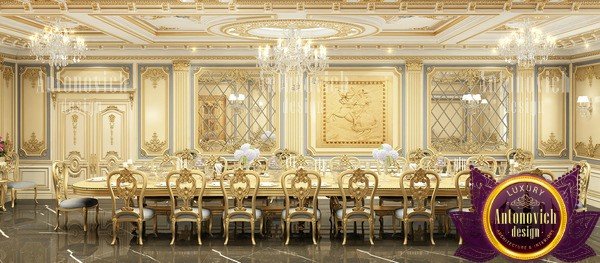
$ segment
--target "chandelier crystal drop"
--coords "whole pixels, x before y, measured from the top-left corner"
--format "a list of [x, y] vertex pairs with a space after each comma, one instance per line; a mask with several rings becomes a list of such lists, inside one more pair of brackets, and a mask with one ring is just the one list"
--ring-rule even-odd
[[498, 51], [500, 55], [505, 57], [505, 61], [509, 63], [517, 62], [518, 66], [530, 67], [547, 60], [549, 56], [553, 53], [556, 48], [556, 42], [555, 38], [548, 36], [538, 29], [534, 28], [529, 20], [524, 22], [517, 23], [510, 25], [516, 29], [508, 36], [500, 40], [498, 44]]
[[286, 29], [284, 32], [284, 39], [278, 39], [276, 46], [268, 45], [264, 47], [259, 47], [257, 61], [258, 59], [258, 66], [261, 70], [261, 75], [268, 74], [284, 76], [286, 81], [286, 86], [296, 91], [303, 83], [305, 72], [308, 76], [312, 76], [328, 67], [328, 60], [325, 47], [321, 45], [317, 48], [313, 48], [311, 41], [302, 39], [299, 29]]
[[54, 67], [58, 68], [66, 66], [70, 63], [76, 63], [85, 57], [85, 52], [87, 49], [84, 39], [80, 37], [73, 37], [73, 32], [58, 19], [55, 24], [44, 28], [44, 31], [40, 33], [36, 33], [30, 37], [30, 44], [31, 54], [36, 57], [36, 60], [45, 62]]

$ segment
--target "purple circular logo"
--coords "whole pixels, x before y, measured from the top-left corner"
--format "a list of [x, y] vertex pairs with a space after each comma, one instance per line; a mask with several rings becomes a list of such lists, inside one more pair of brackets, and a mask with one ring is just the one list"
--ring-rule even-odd
[[487, 199], [484, 209], [484, 222], [486, 234], [494, 247], [507, 256], [518, 259], [526, 260], [540, 257], [551, 251], [558, 243], [562, 237], [566, 223], [566, 209], [562, 198], [553, 186], [543, 178], [527, 175], [511, 177], [497, 186]]

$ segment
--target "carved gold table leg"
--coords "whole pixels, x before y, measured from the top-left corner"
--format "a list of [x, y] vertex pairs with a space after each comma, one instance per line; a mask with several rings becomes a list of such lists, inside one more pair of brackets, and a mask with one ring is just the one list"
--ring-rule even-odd
[[5, 211], [6, 211], [5, 204], [5, 200], [7, 188], [7, 182], [6, 180], [2, 180], [1, 182], [0, 180], [0, 210]]

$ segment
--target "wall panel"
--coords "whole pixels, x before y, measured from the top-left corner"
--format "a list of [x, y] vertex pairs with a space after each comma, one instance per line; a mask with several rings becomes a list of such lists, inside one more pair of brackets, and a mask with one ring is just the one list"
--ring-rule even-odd
[[4, 64], [0, 63], [0, 113], [2, 114], [2, 118], [0, 121], [0, 136], [7, 140], [14, 141], [15, 135], [15, 129], [14, 125], [16, 116], [15, 107], [15, 71], [14, 64]]
[[139, 67], [139, 97], [140, 141], [140, 152], [142, 156], [151, 157], [159, 156], [169, 151], [171, 143], [171, 132], [172, 126], [170, 113], [171, 105], [171, 89], [172, 77], [171, 67], [167, 66], [148, 66], [144, 65]]
[[568, 94], [567, 90], [568, 76], [567, 67], [539, 67], [537, 70], [537, 98], [536, 100], [538, 108], [537, 121], [537, 152], [539, 157], [567, 157], [568, 153], [567, 148], [567, 118]]
[[[574, 148], [574, 157], [579, 157], [591, 159], [600, 160], [600, 135], [597, 124], [600, 123], [600, 62], [593, 64], [576, 66], [574, 70], [574, 86], [572, 102], [573, 108], [574, 128], [573, 126], [574, 134], [573, 138]], [[592, 103], [592, 112], [587, 116], [582, 115], [578, 110], [576, 101], [579, 96], [588, 96]]]
[[37, 159], [50, 159], [50, 152], [48, 140], [49, 134], [49, 128], [48, 124], [49, 118], [49, 100], [48, 83], [47, 78], [49, 74], [49, 67], [45, 66], [22, 66], [20, 65], [18, 69], [19, 89], [19, 149], [19, 154], [21, 158], [26, 159], [30, 158]]

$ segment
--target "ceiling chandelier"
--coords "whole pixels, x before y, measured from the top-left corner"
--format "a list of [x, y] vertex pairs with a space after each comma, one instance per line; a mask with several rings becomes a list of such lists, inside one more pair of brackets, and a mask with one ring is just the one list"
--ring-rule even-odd
[[66, 66], [70, 63], [76, 63], [86, 56], [84, 53], [87, 49], [84, 39], [80, 37], [73, 37], [73, 32], [69, 29], [67, 25], [63, 23], [62, 24], [59, 18], [53, 25], [46, 26], [43, 32], [30, 36], [30, 47], [32, 55], [34, 55], [38, 61], [42, 61], [58, 68]]
[[500, 55], [505, 57], [505, 62], [512, 63], [516, 61], [519, 66], [527, 67], [531, 67], [548, 59], [549, 55], [553, 53], [556, 47], [556, 40], [533, 27], [531, 22], [527, 21], [514, 23], [509, 26], [517, 29], [508, 36], [500, 40], [498, 44], [498, 50]]
[[328, 66], [328, 60], [325, 47], [321, 45], [317, 48], [313, 48], [311, 41], [302, 39], [300, 29], [286, 29], [284, 32], [284, 39], [278, 39], [276, 46], [268, 45], [264, 47], [259, 47], [258, 56], [258, 66], [261, 70], [261, 75], [266, 74], [280, 75], [285, 77], [285, 86], [289, 87], [293, 90], [297, 90], [303, 83], [305, 73], [310, 76], [322, 71]]

